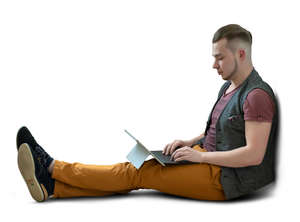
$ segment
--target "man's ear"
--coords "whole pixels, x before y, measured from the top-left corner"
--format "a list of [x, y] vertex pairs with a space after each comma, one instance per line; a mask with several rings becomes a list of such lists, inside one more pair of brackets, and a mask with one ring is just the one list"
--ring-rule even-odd
[[245, 49], [241, 48], [239, 49], [238, 50], [238, 55], [239, 57], [243, 62], [246, 58], [246, 53]]

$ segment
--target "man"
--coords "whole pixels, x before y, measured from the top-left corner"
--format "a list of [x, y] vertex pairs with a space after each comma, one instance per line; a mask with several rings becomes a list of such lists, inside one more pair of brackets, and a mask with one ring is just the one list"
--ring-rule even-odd
[[277, 111], [277, 104], [271, 87], [263, 81], [252, 65], [251, 56], [252, 37], [250, 32], [238, 25], [231, 24], [220, 28], [213, 37], [213, 55], [215, 59], [213, 66], [226, 82], [221, 88], [216, 102], [209, 117], [205, 131], [199, 136], [188, 141], [177, 140], [165, 146], [163, 153], [172, 157], [175, 161], [188, 160], [198, 164], [176, 165], [163, 167], [154, 159], [146, 161], [138, 171], [130, 162], [111, 165], [86, 165], [78, 163], [71, 163], [55, 160], [39, 145], [26, 127], [22, 127], [17, 134], [18, 163], [20, 171], [33, 198], [38, 201], [43, 201], [51, 197], [57, 198], [81, 196], [101, 196], [128, 192], [139, 189], [153, 189], [174, 195], [206, 200], [225, 200], [235, 198], [252, 192], [274, 181], [274, 158], [275, 134], [278, 120]]

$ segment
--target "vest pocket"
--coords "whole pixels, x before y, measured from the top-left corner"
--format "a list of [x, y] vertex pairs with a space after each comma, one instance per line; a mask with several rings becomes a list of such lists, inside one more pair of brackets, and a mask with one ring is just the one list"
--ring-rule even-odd
[[242, 115], [232, 115], [227, 118], [227, 122], [231, 129], [232, 128], [238, 130], [243, 130], [244, 132], [245, 126], [245, 122]]

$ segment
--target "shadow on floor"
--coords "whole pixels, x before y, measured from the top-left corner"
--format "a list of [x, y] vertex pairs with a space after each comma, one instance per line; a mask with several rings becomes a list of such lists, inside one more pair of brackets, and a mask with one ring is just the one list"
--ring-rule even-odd
[[99, 197], [81, 197], [57, 199], [50, 199], [44, 203], [63, 202], [75, 202], [79, 201], [82, 202], [105, 201], [109, 201], [122, 199], [127, 198], [133, 198], [137, 199], [142, 198], [148, 198], [153, 199], [153, 198], [178, 200], [181, 201], [198, 202], [217, 203], [222, 204], [233, 203], [248, 202], [261, 200], [266, 199], [272, 197], [275, 186], [276, 185], [272, 184], [265, 187], [254, 193], [246, 195], [236, 199], [225, 201], [212, 201], [200, 200], [182, 197], [168, 194], [153, 190], [143, 190], [133, 191], [129, 193], [123, 194], [117, 194], [109, 196]]

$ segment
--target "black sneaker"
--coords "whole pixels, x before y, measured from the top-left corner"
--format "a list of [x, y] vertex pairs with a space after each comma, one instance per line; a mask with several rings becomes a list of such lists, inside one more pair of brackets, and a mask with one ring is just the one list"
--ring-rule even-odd
[[24, 143], [19, 146], [18, 152], [18, 166], [21, 173], [27, 185], [31, 195], [36, 201], [40, 202], [44, 201], [50, 197], [54, 192], [54, 186], [55, 180], [51, 178], [51, 176], [44, 164], [45, 160], [42, 159], [44, 158], [43, 154], [34, 151], [28, 143]]
[[18, 151], [20, 147], [23, 143], [26, 143], [35, 151], [39, 153], [43, 156], [43, 158], [44, 164], [46, 168], [49, 167], [49, 166], [53, 160], [53, 158], [38, 144], [30, 132], [27, 127], [24, 126], [20, 128], [17, 134], [16, 143], [17, 143], [17, 147]]

